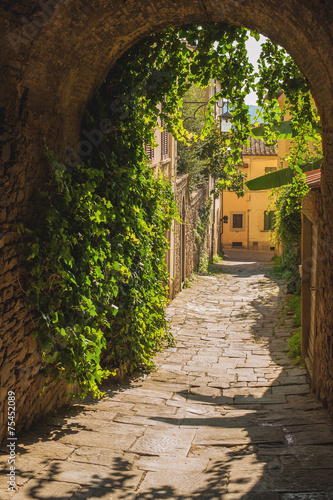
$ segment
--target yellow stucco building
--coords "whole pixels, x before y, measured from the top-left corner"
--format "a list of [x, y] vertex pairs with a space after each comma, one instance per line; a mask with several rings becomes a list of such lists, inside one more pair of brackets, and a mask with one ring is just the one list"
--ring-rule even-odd
[[[228, 221], [223, 223], [222, 242], [222, 249], [235, 248], [239, 248], [255, 250], [275, 250], [270, 241], [270, 231], [272, 227], [273, 217], [273, 212], [269, 211], [269, 190], [253, 191], [246, 191], [244, 197], [238, 198], [234, 192], [224, 190], [221, 196], [222, 219], [227, 217]], [[262, 140], [251, 138], [250, 145], [243, 148], [243, 165], [241, 169], [247, 176], [246, 180], [250, 180], [276, 170], [279, 168], [280, 158], [278, 151], [278, 147], [267, 147]]]

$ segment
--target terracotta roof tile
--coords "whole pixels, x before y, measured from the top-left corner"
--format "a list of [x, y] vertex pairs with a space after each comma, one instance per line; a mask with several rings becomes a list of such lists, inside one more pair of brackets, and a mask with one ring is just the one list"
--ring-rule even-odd
[[244, 146], [243, 149], [243, 155], [248, 155], [257, 156], [255, 155], [264, 156], [262, 155], [269, 156], [267, 155], [272, 156], [272, 155], [277, 156], [277, 147], [275, 146], [271, 147], [267, 147], [263, 141], [259, 139], [256, 139], [251, 137], [250, 139], [249, 137], [250, 142], [250, 146]]

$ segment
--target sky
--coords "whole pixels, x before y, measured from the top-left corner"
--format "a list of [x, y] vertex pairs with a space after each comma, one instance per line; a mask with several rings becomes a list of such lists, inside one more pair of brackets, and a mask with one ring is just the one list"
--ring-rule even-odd
[[[261, 48], [261, 44], [265, 42], [266, 40], [265, 36], [260, 35], [260, 40], [257, 42], [252, 36], [246, 43], [247, 49], [250, 62], [252, 63], [255, 69], [256, 72], [258, 68], [257, 61], [257, 60], [260, 54]], [[256, 94], [252, 92], [246, 97], [245, 102], [248, 105], [256, 105]]]

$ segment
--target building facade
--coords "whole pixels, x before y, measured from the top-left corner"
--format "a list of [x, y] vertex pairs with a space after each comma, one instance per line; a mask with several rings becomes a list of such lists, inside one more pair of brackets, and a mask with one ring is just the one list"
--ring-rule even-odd
[[[222, 237], [222, 249], [235, 248], [241, 248], [251, 250], [275, 250], [270, 241], [270, 233], [273, 226], [274, 216], [273, 211], [269, 208], [270, 202], [269, 195], [271, 190], [250, 191], [246, 191], [243, 197], [238, 198], [236, 194], [232, 191], [224, 190], [221, 195], [221, 214], [224, 219]], [[267, 147], [262, 140], [251, 138], [250, 145], [243, 148], [243, 163], [240, 170], [247, 176], [246, 180], [250, 180], [270, 172], [276, 171], [279, 167], [280, 160], [277, 147]]]
[[[177, 177], [177, 143], [171, 133], [170, 133], [164, 128], [164, 124], [159, 120], [159, 122], [155, 129], [155, 139], [156, 145], [153, 147], [149, 144], [145, 146], [146, 152], [151, 166], [156, 176], [162, 176], [164, 180], [168, 181], [172, 183], [175, 196], [177, 195], [176, 179]], [[167, 284], [169, 288], [169, 294], [171, 298], [174, 296], [173, 286], [176, 272], [175, 266], [176, 250], [174, 223], [173, 226], [165, 235], [169, 244], [169, 248], [166, 253], [165, 260], [169, 276], [169, 283]]]
[[[146, 152], [151, 166], [156, 176], [160, 175], [172, 184], [179, 215], [181, 222], [173, 221], [172, 228], [165, 235], [170, 246], [166, 253], [165, 260], [169, 276], [168, 290], [169, 298], [173, 299], [182, 289], [186, 281], [197, 268], [199, 261], [199, 252], [195, 237], [197, 225], [202, 208], [207, 204], [209, 193], [213, 187], [213, 182], [210, 177], [208, 187], [203, 187], [190, 194], [189, 174], [177, 174], [177, 143], [171, 133], [163, 128], [163, 123], [159, 122], [155, 130], [155, 146], [146, 145]], [[215, 200], [211, 194], [210, 220], [207, 229], [207, 252], [210, 257], [218, 251], [219, 232], [219, 199]]]

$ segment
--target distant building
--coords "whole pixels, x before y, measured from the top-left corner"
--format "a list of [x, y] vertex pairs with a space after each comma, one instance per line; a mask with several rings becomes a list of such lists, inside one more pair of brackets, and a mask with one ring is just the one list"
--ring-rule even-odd
[[[161, 175], [167, 181], [172, 183], [179, 214], [183, 223], [174, 221], [171, 230], [165, 234], [170, 247], [166, 253], [165, 260], [169, 276], [169, 298], [173, 299], [178, 292], [182, 289], [186, 281], [199, 265], [199, 255], [195, 236], [201, 209], [206, 205], [208, 197], [208, 187], [201, 188], [190, 194], [188, 174], [177, 174], [177, 143], [171, 133], [163, 128], [163, 123], [159, 122], [155, 129], [155, 140], [157, 144], [154, 148], [150, 145], [146, 145], [145, 149], [152, 168], [156, 175]], [[216, 233], [214, 212], [211, 213], [211, 221], [207, 230], [207, 253], [211, 254], [214, 243], [214, 237]]]
[[[186, 281], [198, 267], [201, 250], [206, 251], [209, 258], [221, 250], [221, 215], [220, 198], [216, 198], [210, 193], [214, 188], [214, 181], [210, 175], [207, 185], [200, 187], [190, 194], [189, 179], [189, 174], [177, 174], [177, 143], [170, 132], [163, 130], [163, 123], [159, 122], [155, 129], [155, 140], [157, 144], [153, 149], [151, 145], [146, 145], [146, 153], [157, 176], [161, 174], [165, 180], [170, 181], [173, 185], [178, 211], [183, 223], [174, 222], [172, 228], [166, 235], [170, 247], [166, 255], [166, 263], [169, 275], [169, 295], [171, 299], [182, 289]], [[202, 210], [207, 204], [209, 197], [211, 198], [210, 218], [203, 244], [201, 244], [200, 251], [196, 239], [197, 227]], [[194, 102], [194, 112], [199, 107], [203, 107], [212, 96], [220, 90], [220, 83], [211, 80], [211, 85], [203, 90], [198, 102]], [[216, 105], [214, 109], [214, 118], [221, 112]]]
[[[252, 191], [246, 191], [244, 197], [238, 198], [236, 194], [232, 191], [224, 190], [221, 195], [221, 219], [228, 217], [228, 222], [223, 223], [222, 242], [223, 249], [234, 248], [240, 248], [252, 250], [274, 250], [270, 242], [270, 232], [273, 228], [274, 214], [269, 208], [270, 201], [269, 196], [270, 190]], [[240, 169], [247, 174], [247, 181], [278, 169], [280, 160], [277, 147], [267, 147], [262, 140], [251, 138], [250, 145], [243, 148], [243, 165]]]
[[[150, 145], [145, 146], [146, 153], [151, 164], [151, 168], [154, 169], [156, 176], [161, 175], [166, 180], [173, 183], [174, 191], [176, 196], [177, 158], [177, 143], [171, 133], [170, 133], [165, 129], [163, 129], [163, 122], [159, 121], [158, 125], [155, 129], [155, 140], [157, 144], [154, 148]], [[176, 275], [175, 264], [175, 237], [174, 228], [173, 228], [165, 234], [169, 244], [169, 249], [166, 253], [165, 260], [170, 279], [168, 284], [170, 297], [174, 296], [173, 288]]]

